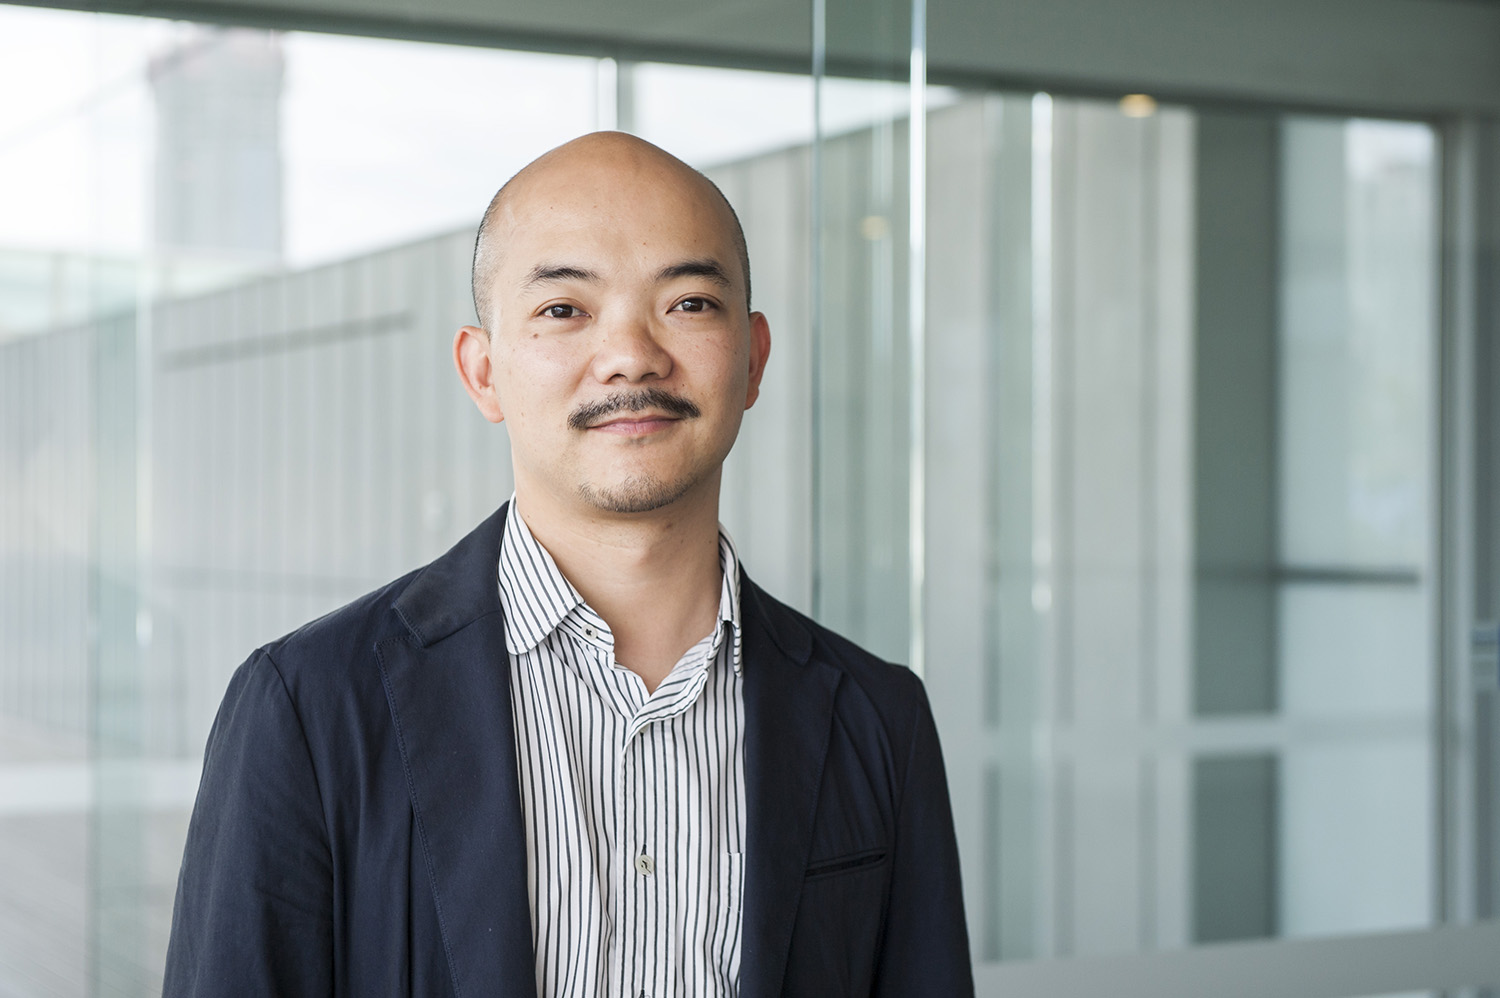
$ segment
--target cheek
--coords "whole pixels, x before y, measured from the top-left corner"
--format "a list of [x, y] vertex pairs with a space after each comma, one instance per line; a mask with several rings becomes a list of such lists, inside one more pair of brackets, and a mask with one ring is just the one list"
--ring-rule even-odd
[[497, 392], [509, 418], [523, 417], [532, 413], [540, 414], [559, 408], [567, 411], [575, 394], [579, 378], [579, 364], [566, 350], [527, 343], [526, 347], [497, 353], [495, 360]]
[[678, 359], [692, 370], [699, 373], [700, 380], [705, 384], [723, 385], [740, 383], [748, 379], [749, 357], [748, 349], [738, 344], [711, 341], [686, 347], [677, 353]]

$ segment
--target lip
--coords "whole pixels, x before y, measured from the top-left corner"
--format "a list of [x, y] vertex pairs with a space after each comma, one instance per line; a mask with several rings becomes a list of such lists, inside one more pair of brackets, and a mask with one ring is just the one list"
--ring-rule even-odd
[[625, 436], [645, 436], [668, 428], [681, 421], [679, 417], [663, 415], [647, 415], [632, 414], [617, 416], [592, 425], [589, 430]]

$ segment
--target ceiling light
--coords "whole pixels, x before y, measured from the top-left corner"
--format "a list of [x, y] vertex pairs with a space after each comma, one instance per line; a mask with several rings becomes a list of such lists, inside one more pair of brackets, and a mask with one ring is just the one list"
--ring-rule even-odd
[[1122, 114], [1131, 118], [1144, 118], [1152, 116], [1157, 111], [1157, 102], [1153, 97], [1142, 93], [1134, 93], [1123, 96], [1119, 101], [1119, 108]]

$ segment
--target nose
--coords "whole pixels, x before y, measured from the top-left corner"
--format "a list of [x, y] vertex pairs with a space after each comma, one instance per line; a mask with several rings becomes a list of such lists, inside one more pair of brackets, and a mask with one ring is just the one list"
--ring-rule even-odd
[[671, 355], [663, 348], [649, 319], [638, 316], [621, 316], [616, 321], [599, 324], [601, 338], [593, 359], [593, 374], [600, 383], [622, 382], [627, 383], [665, 379], [672, 371]]

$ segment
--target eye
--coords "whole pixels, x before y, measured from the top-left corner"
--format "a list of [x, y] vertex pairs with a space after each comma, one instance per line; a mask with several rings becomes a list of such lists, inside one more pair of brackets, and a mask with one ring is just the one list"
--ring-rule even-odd
[[554, 304], [544, 309], [542, 315], [550, 318], [559, 319], [568, 319], [578, 317], [582, 315], [581, 311], [573, 305], [565, 304]]
[[711, 300], [703, 297], [691, 297], [683, 300], [673, 307], [673, 310], [691, 313], [701, 313], [713, 310], [717, 305]]

